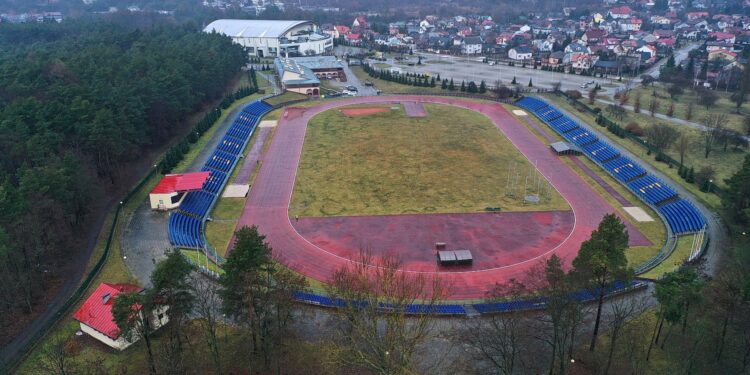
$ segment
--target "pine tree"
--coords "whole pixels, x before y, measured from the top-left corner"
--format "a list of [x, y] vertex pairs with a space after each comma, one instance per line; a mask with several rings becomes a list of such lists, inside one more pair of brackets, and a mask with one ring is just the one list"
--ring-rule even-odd
[[454, 81], [452, 77], [448, 86], [448, 88], [450, 91], [454, 91], [455, 89]]
[[511, 82], [511, 84], [515, 85], [516, 83], [517, 85], [516, 77], [514, 76]]
[[479, 87], [479, 93], [482, 94], [486, 93], [487, 89], [486, 84], [484, 80], [482, 80]]
[[530, 78], [529, 80], [528, 87], [533, 87], [532, 79]]
[[461, 92], [466, 92], [466, 88], [465, 81], [462, 81], [462, 83], [460, 89]]
[[441, 85], [441, 89], [445, 90], [449, 88], [448, 87], [447, 80], [443, 80]]

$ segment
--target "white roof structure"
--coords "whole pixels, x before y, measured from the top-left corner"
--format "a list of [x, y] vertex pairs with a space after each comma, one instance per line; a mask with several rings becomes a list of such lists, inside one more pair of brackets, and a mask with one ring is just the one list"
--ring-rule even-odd
[[311, 21], [269, 20], [252, 20], [230, 19], [220, 19], [210, 23], [203, 31], [208, 33], [215, 32], [226, 35], [233, 38], [278, 38], [282, 36], [291, 29], [297, 26], [311, 23]]

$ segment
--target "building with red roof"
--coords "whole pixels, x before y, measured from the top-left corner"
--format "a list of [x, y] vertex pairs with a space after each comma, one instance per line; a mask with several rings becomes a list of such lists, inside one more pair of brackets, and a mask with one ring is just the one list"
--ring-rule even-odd
[[210, 176], [210, 172], [194, 172], [196, 173], [174, 174], [165, 175], [149, 194], [151, 208], [157, 210], [167, 210], [179, 207], [183, 200], [187, 192], [201, 190]]
[[[97, 288], [73, 315], [74, 319], [79, 321], [81, 331], [109, 346], [118, 350], [122, 350], [128, 347], [138, 339], [133, 337], [133, 341], [129, 341], [122, 335], [120, 330], [114, 320], [112, 309], [114, 302], [118, 295], [125, 293], [135, 293], [139, 292], [143, 289], [137, 285], [127, 284], [116, 284], [102, 283]], [[153, 317], [151, 321], [152, 327], [157, 329], [167, 323], [169, 319], [165, 313], [168, 308], [166, 305], [153, 312]]]

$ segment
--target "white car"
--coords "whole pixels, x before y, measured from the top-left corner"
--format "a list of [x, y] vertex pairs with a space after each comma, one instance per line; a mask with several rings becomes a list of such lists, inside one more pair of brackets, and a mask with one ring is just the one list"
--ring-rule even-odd
[[357, 92], [356, 91], [344, 90], [343, 90], [342, 94], [349, 96], [357, 96]]

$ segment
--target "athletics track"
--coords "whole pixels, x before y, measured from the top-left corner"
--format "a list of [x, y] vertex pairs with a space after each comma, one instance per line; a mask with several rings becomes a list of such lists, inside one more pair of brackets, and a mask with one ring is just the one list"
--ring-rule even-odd
[[[349, 263], [361, 249], [368, 249], [376, 256], [392, 252], [401, 258], [404, 272], [418, 272], [438, 275], [449, 288], [451, 300], [483, 298], [497, 284], [513, 279], [523, 280], [529, 270], [554, 253], [561, 257], [567, 267], [577, 253], [581, 243], [587, 239], [606, 213], [614, 212], [613, 208], [550, 150], [548, 146], [533, 135], [499, 104], [455, 98], [422, 96], [363, 97], [327, 102], [308, 108], [287, 107], [281, 118], [238, 225], [256, 225], [273, 249], [274, 256], [289, 267], [308, 277], [325, 282], [335, 270]], [[315, 115], [329, 109], [350, 105], [366, 104], [401, 103], [408, 102], [433, 103], [451, 105], [477, 111], [486, 115], [539, 170], [569, 203], [573, 211], [522, 213], [518, 212], [496, 213], [415, 215], [289, 219], [288, 210], [308, 122]], [[475, 266], [467, 268], [443, 268], [436, 265], [433, 241], [445, 241], [451, 249], [465, 247], [471, 249], [475, 257]], [[636, 229], [628, 224], [632, 245], [647, 245], [651, 243]]]

